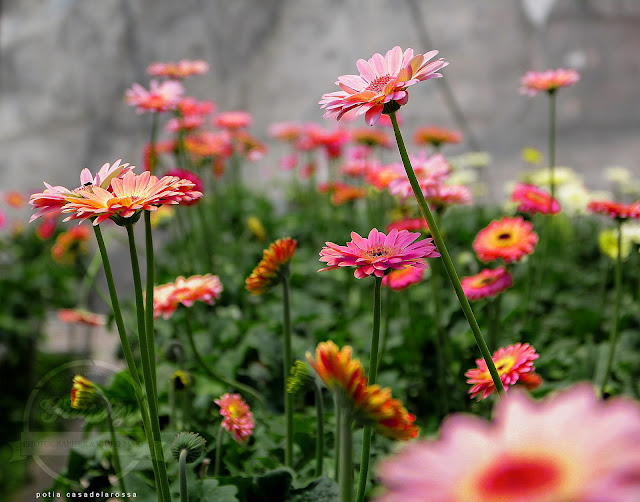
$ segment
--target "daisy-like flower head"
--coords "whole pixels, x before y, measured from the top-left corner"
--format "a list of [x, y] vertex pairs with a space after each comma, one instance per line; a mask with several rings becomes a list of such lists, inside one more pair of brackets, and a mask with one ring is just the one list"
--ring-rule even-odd
[[538, 241], [538, 236], [533, 230], [532, 224], [519, 217], [511, 218], [505, 217], [500, 220], [493, 221], [478, 233], [473, 243], [473, 248], [481, 261], [486, 262], [502, 259], [507, 263], [518, 261], [525, 256], [532, 253]]
[[[187, 180], [193, 184], [193, 190], [197, 192], [203, 192], [204, 184], [201, 178], [195, 172], [185, 169], [179, 168], [175, 168], [167, 171], [166, 175], [176, 177], [180, 179]], [[183, 201], [183, 205], [191, 205], [199, 201], [201, 197], [197, 197], [192, 200], [187, 201]]]
[[401, 164], [394, 163], [385, 166], [373, 165], [365, 174], [365, 181], [379, 190], [388, 189], [394, 180], [399, 180], [406, 176], [404, 168]]
[[513, 282], [511, 275], [504, 267], [499, 267], [495, 269], [484, 269], [478, 274], [471, 276], [461, 278], [461, 285], [466, 297], [470, 300], [477, 300], [489, 297], [495, 296], [505, 290], [512, 286]]
[[26, 202], [26, 197], [20, 192], [15, 190], [11, 190], [4, 194], [4, 200], [10, 207], [18, 209], [23, 207]]
[[423, 54], [414, 55], [413, 49], [408, 49], [403, 53], [401, 48], [396, 46], [384, 56], [377, 53], [369, 60], [359, 59], [356, 64], [360, 75], [343, 75], [335, 82], [342, 90], [323, 95], [319, 103], [326, 111], [324, 117], [335, 117], [338, 121], [348, 111], [357, 109], [356, 115], [365, 114], [365, 120], [368, 125], [374, 125], [383, 113], [395, 112], [401, 106], [408, 102], [408, 87], [421, 81], [443, 76], [436, 72], [448, 64], [442, 58], [429, 62], [439, 51], [433, 51]]
[[153, 302], [154, 318], [157, 318], [161, 316], [165, 319], [169, 319], [178, 306], [178, 302], [173, 295], [175, 287], [174, 282], [162, 285], [156, 286], [153, 293]]
[[[411, 162], [413, 166], [418, 183], [422, 190], [423, 194], [427, 197], [435, 194], [435, 190], [447, 179], [451, 172], [451, 167], [442, 154], [436, 154], [429, 156], [421, 152], [419, 155], [411, 156]], [[400, 196], [403, 200], [414, 196], [412, 187], [409, 180], [404, 172], [404, 168], [401, 165], [396, 168], [398, 171], [402, 170], [403, 175], [396, 178], [389, 183], [388, 189], [391, 194]]]
[[214, 119], [214, 125], [229, 130], [234, 130], [246, 128], [250, 126], [252, 122], [252, 118], [251, 114], [245, 111], [228, 111], [218, 114]]
[[175, 117], [166, 122], [165, 128], [167, 132], [176, 133], [183, 131], [191, 131], [200, 128], [205, 122], [205, 118], [199, 115], [186, 115], [180, 118]]
[[219, 277], [211, 274], [204, 275], [196, 275], [186, 278], [179, 276], [176, 280], [173, 286], [173, 290], [171, 295], [173, 300], [187, 307], [191, 307], [195, 301], [201, 301], [210, 305], [214, 304], [215, 300], [219, 298], [223, 290]]
[[577, 71], [570, 69], [561, 69], [547, 70], [542, 72], [528, 71], [521, 79], [521, 84], [520, 93], [534, 96], [540, 92], [545, 91], [551, 94], [557, 91], [559, 88], [571, 86], [580, 80], [580, 76]]
[[60, 321], [73, 324], [81, 324], [89, 326], [104, 326], [106, 322], [105, 316], [80, 309], [59, 309], [57, 312], [57, 316]]
[[279, 283], [282, 279], [284, 274], [288, 274], [289, 264], [295, 253], [297, 245], [297, 241], [289, 237], [276, 240], [269, 248], [263, 251], [263, 258], [255, 268], [246, 280], [246, 288], [251, 294], [256, 295], [263, 293]]
[[205, 116], [214, 112], [216, 108], [216, 104], [212, 101], [204, 100], [206, 101], [200, 101], [192, 97], [187, 96], [182, 98], [179, 103], [177, 108], [181, 116]]
[[373, 228], [366, 239], [355, 232], [351, 233], [352, 241], [348, 242], [346, 246], [340, 246], [330, 242], [326, 242], [326, 246], [320, 251], [320, 261], [326, 262], [328, 266], [319, 270], [319, 272], [349, 266], [357, 267], [354, 273], [356, 278], [362, 278], [372, 275], [380, 278], [392, 270], [400, 270], [409, 266], [423, 269], [428, 268], [423, 258], [440, 256], [432, 242], [431, 238], [415, 242], [421, 233], [411, 233], [404, 230], [398, 231], [393, 229], [386, 235]]
[[49, 214], [52, 216], [57, 216], [62, 212], [62, 208], [66, 205], [68, 201], [79, 197], [76, 193], [62, 186], [51, 186], [47, 182], [43, 182], [46, 188], [43, 192], [32, 194], [28, 203], [38, 210], [31, 216], [29, 222], [32, 222], [41, 216]]
[[448, 185], [440, 184], [429, 190], [426, 199], [431, 205], [437, 208], [440, 208], [452, 205], [471, 205], [473, 202], [473, 195], [471, 190], [465, 185]]
[[121, 225], [127, 224], [129, 218], [138, 218], [142, 210], [154, 211], [163, 204], [178, 204], [184, 202], [189, 202], [202, 196], [200, 192], [192, 190], [194, 184], [190, 181], [170, 176], [165, 176], [159, 179], [146, 171], [139, 176], [130, 171], [121, 178], [114, 178], [111, 182], [110, 191], [97, 186], [89, 187], [84, 187], [75, 191], [73, 198], [67, 197], [67, 203], [62, 209], [62, 213], [71, 213], [64, 221], [79, 219], [83, 221], [89, 218], [94, 218], [94, 226], [109, 218]]
[[534, 214], [540, 213], [545, 214], [557, 214], [560, 210], [560, 204], [554, 197], [553, 200], [548, 192], [532, 184], [521, 183], [517, 183], [511, 196], [511, 200], [518, 203], [517, 211], [525, 213]]
[[456, 144], [462, 142], [462, 135], [460, 132], [442, 127], [432, 126], [425, 126], [417, 129], [414, 134], [414, 142], [418, 145], [430, 145], [437, 148], [444, 144]]
[[637, 201], [631, 204], [627, 204], [606, 200], [593, 200], [587, 206], [587, 210], [593, 213], [605, 215], [613, 219], [625, 220], [631, 218], [640, 218], [640, 201]]
[[421, 269], [413, 267], [406, 267], [405, 269], [397, 270], [393, 270], [388, 274], [383, 277], [382, 286], [390, 288], [395, 291], [400, 291], [414, 284], [416, 284], [422, 281], [424, 277], [424, 269]]
[[209, 71], [209, 67], [208, 63], [202, 60], [188, 60], [184, 59], [177, 62], [159, 62], [151, 63], [147, 68], [147, 73], [152, 76], [165, 77], [172, 79], [181, 79], [195, 75], [201, 75], [206, 73]]
[[85, 225], [72, 227], [59, 235], [51, 249], [51, 255], [57, 263], [72, 264], [78, 256], [87, 252], [87, 242], [90, 237], [90, 231]]
[[367, 197], [367, 191], [364, 187], [350, 185], [342, 182], [333, 182], [331, 188], [331, 203], [337, 206], [345, 203], [351, 201]]
[[557, 502], [561, 501], [582, 502], [632, 502], [640, 499], [640, 404], [625, 398], [616, 398], [605, 401], [599, 400], [590, 384], [580, 384], [539, 401], [534, 401], [523, 392], [511, 392], [496, 404], [491, 422], [470, 415], [456, 414], [446, 418], [437, 440], [413, 442], [379, 466], [379, 477], [385, 491], [375, 502]]
[[[515, 385], [522, 374], [534, 372], [534, 362], [539, 356], [531, 345], [527, 343], [524, 344], [518, 343], [504, 348], [500, 348], [493, 354], [492, 358], [506, 391], [510, 385]], [[484, 359], [481, 358], [476, 360], [477, 368], [468, 370], [464, 375], [469, 378], [466, 382], [473, 385], [469, 391], [471, 398], [478, 397], [478, 400], [487, 398], [491, 394], [496, 392], [496, 388], [494, 384]]]
[[399, 230], [416, 231], [429, 230], [426, 220], [422, 217], [418, 218], [404, 218], [391, 222], [387, 227], [387, 233], [394, 229]]
[[342, 405], [347, 407], [357, 422], [361, 425], [370, 425], [379, 433], [390, 438], [400, 440], [406, 440], [416, 437], [419, 429], [413, 424], [415, 417], [404, 408], [399, 400], [392, 398], [390, 388], [383, 389], [376, 385], [368, 385], [368, 381], [363, 368], [359, 361], [351, 358], [352, 352], [351, 347], [347, 346], [340, 349], [331, 341], [319, 343], [315, 352], [315, 360], [308, 351], [307, 359], [318, 375], [328, 388], [337, 395]]
[[393, 145], [388, 134], [381, 130], [368, 128], [359, 128], [351, 131], [351, 138], [354, 143], [371, 147], [378, 147], [389, 148]]
[[167, 80], [160, 83], [154, 80], [151, 80], [149, 90], [134, 82], [131, 89], [126, 90], [125, 97], [128, 104], [136, 107], [136, 113], [155, 112], [164, 112], [177, 109], [184, 92], [184, 87], [180, 82], [173, 80]]
[[133, 170], [136, 167], [127, 163], [121, 164], [122, 159], [119, 159], [112, 164], [106, 163], [102, 165], [95, 177], [94, 177], [89, 169], [85, 168], [81, 171], [80, 180], [82, 187], [86, 187], [97, 186], [104, 189], [109, 188], [112, 180], [117, 178], [121, 178], [128, 172]]
[[271, 124], [268, 128], [268, 135], [283, 142], [294, 142], [298, 140], [301, 134], [302, 126], [299, 122], [281, 122]]
[[228, 393], [213, 401], [220, 407], [220, 412], [223, 417], [222, 425], [228, 432], [232, 433], [236, 441], [241, 442], [245, 441], [252, 435], [254, 427], [254, 422], [252, 413], [248, 405], [239, 394], [230, 394]]
[[75, 375], [73, 379], [73, 385], [71, 391], [71, 407], [75, 409], [86, 409], [95, 404], [99, 398], [95, 384], [88, 379], [80, 375]]
[[207, 131], [200, 131], [194, 134], [189, 134], [185, 139], [185, 149], [192, 155], [198, 157], [230, 157], [233, 153], [232, 138], [228, 131], [213, 132]]

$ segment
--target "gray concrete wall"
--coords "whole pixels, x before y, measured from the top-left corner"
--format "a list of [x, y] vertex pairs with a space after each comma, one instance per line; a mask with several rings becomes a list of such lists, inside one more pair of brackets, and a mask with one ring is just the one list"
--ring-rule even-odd
[[[266, 140], [266, 127], [274, 120], [322, 120], [317, 102], [322, 93], [334, 90], [337, 75], [356, 72], [355, 61], [398, 45], [422, 52], [435, 48], [452, 64], [443, 71], [481, 145], [495, 157], [491, 174], [496, 180], [511, 177], [523, 169], [518, 153], [527, 144], [546, 149], [546, 98], [529, 98], [518, 95], [519, 77], [527, 70], [577, 65], [583, 79], [573, 88], [559, 93], [558, 165], [570, 165], [589, 176], [591, 186], [602, 186], [601, 169], [608, 165], [623, 165], [640, 175], [640, 2], [636, 0], [556, 0], [547, 20], [535, 26], [523, 6], [543, 7], [549, 0], [417, 0], [421, 15], [415, 16], [409, 0], [135, 0], [5, 0], [0, 27], [0, 179], [2, 188], [37, 189], [43, 180], [74, 187], [81, 167], [94, 168], [120, 157], [139, 164], [141, 148], [148, 135], [149, 117], [139, 116], [123, 102], [123, 93], [134, 81], [147, 85], [145, 69], [149, 62], [201, 58], [211, 63], [211, 73], [188, 80], [189, 94], [216, 101], [220, 110], [246, 108], [256, 116], [252, 132]], [[403, 109], [407, 133], [416, 125], [435, 124], [455, 126], [435, 82], [426, 83], [411, 88], [409, 105]], [[425, 32], [424, 28], [433, 46], [422, 47]], [[274, 163], [273, 155], [262, 163]]]

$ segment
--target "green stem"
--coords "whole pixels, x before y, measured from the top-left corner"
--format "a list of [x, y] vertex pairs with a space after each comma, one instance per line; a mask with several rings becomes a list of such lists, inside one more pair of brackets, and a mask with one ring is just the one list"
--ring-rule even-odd
[[316, 469], [315, 476], [318, 477], [322, 476], [323, 472], [324, 446], [324, 409], [321, 390], [317, 382], [314, 381], [314, 391], [316, 410], [316, 463]]
[[143, 301], [141, 277], [132, 223], [126, 225], [133, 276], [138, 325], [138, 330], [145, 387], [149, 409], [149, 414], [158, 468], [158, 474], [163, 500], [169, 502], [170, 492], [160, 431], [157, 402], [150, 363], [148, 340], [146, 335], [145, 312]]
[[122, 471], [119, 455], [115, 430], [112, 417], [112, 408], [110, 402], [100, 389], [99, 393], [104, 403], [105, 403], [107, 424], [109, 429], [111, 440], [113, 447], [113, 463], [114, 471], [118, 479], [121, 491], [126, 494], [127, 492], [124, 480], [124, 474]]
[[489, 336], [490, 340], [490, 349], [495, 352], [498, 348], [500, 343], [499, 335], [501, 311], [501, 295], [496, 296], [498, 297], [489, 300], [489, 304], [490, 330]]
[[[375, 385], [377, 378], [378, 356], [378, 349], [380, 329], [381, 299], [381, 288], [382, 278], [375, 277], [374, 292], [373, 327], [368, 380], [369, 385]], [[361, 502], [364, 500], [369, 466], [372, 429], [369, 425], [363, 428], [363, 440], [361, 462], [356, 499], [357, 502]]]
[[183, 448], [180, 452], [179, 459], [179, 480], [180, 498], [180, 502], [188, 502], [187, 477], [186, 463], [188, 452], [187, 448]]
[[606, 385], [611, 372], [618, 335], [622, 286], [622, 220], [618, 219], [617, 231], [618, 229], [617, 240], [618, 250], [616, 262], [615, 277], [615, 294], [614, 317], [614, 321], [610, 339], [610, 345], [608, 358], [599, 394], [604, 395]]
[[185, 314], [185, 329], [192, 352], [201, 369], [211, 378], [231, 387], [237, 389], [243, 393], [253, 396], [265, 409], [266, 407], [266, 403], [263, 396], [258, 391], [247, 385], [241, 383], [233, 379], [221, 376], [211, 370], [202, 357], [195, 344], [193, 336], [193, 332], [188, 314]]
[[155, 147], [157, 140], [158, 130], [158, 126], [157, 113], [152, 113], [152, 122], [150, 140], [150, 151], [149, 168], [150, 174], [154, 174], [154, 170], [157, 162], [157, 157]]
[[335, 435], [334, 439], [335, 445], [335, 450], [334, 454], [335, 464], [334, 480], [339, 483], [340, 475], [340, 466], [341, 434], [341, 419], [342, 411], [340, 405], [336, 396], [334, 394], [334, 406], [335, 428]]
[[342, 409], [340, 427], [341, 442], [339, 463], [340, 467], [339, 486], [340, 502], [352, 502], [353, 498], [353, 446], [351, 424], [351, 414], [346, 409]]
[[442, 307], [440, 295], [440, 290], [438, 269], [439, 265], [438, 260], [432, 260], [430, 280], [431, 284], [434, 309], [435, 336], [438, 365], [437, 363], [438, 379], [438, 387], [440, 392], [443, 409], [442, 417], [449, 413], [449, 407], [446, 370], [447, 364], [447, 358], [446, 351], [447, 341], [442, 322]]
[[209, 225], [207, 225], [205, 210], [207, 209], [201, 201], [196, 204], [196, 211], [198, 215], [200, 225], [205, 257], [205, 266], [207, 266], [210, 272], [214, 270], [213, 251], [212, 253], [210, 238], [213, 232], [213, 228]]
[[285, 452], [285, 465], [292, 468], [293, 462], [293, 395], [287, 392], [287, 377], [290, 371], [292, 363], [292, 342], [290, 312], [290, 290], [288, 274], [288, 269], [284, 268], [283, 273], [282, 281], [283, 289], [283, 327], [284, 349], [284, 362], [283, 375], [284, 383], [285, 427], [286, 443]]
[[414, 172], [399, 129], [395, 112], [390, 115], [403, 164], [422, 213], [426, 220], [451, 282], [478, 346], [486, 363], [498, 393], [504, 393], [504, 388], [476, 319], [462, 288], [454, 266], [433, 216], [427, 204]]
[[154, 293], [155, 271], [154, 255], [152, 231], [150, 217], [151, 211], [144, 211], [145, 235], [146, 265], [146, 305], [144, 313], [145, 315], [145, 329], [148, 351], [148, 359], [152, 378], [153, 390], [153, 395], [156, 400], [156, 408], [158, 407], [157, 400], [157, 381], [155, 349], [154, 314]]
[[176, 431], [180, 431], [182, 428], [178, 422], [178, 418], [176, 400], [176, 391], [172, 382], [169, 387], [169, 394], [170, 416], [170, 424]]
[[382, 359], [382, 355], [386, 353], [386, 351], [389, 335], [390, 325], [390, 321], [392, 308], [392, 291], [391, 287], [387, 287], [385, 293], [385, 299], [384, 322], [382, 331], [381, 336], [381, 340], [380, 347], [381, 345], [380, 354], [381, 354], [378, 360], [378, 372]]
[[224, 429], [220, 424], [216, 437], [216, 444], [214, 464], [214, 475], [215, 477], [219, 476], [222, 454], [222, 448]]
[[[97, 225], [93, 227], [96, 238], [102, 259], [105, 276], [110, 296], [110, 301], [113, 311], [118, 333], [127, 365], [132, 379], [132, 383], [143, 422], [143, 426], [151, 456], [154, 474], [156, 481], [158, 478], [158, 464], [156, 459], [155, 448], [151, 428], [149, 414], [142, 390], [141, 383], [128, 339], [119, 303], [116, 290], [109, 259], [104, 241], [100, 228]], [[161, 489], [161, 500], [166, 500]]]
[[555, 196], [555, 178], [554, 171], [555, 173], [556, 141], [556, 92], [549, 92], [550, 101], [549, 116], [549, 157], [550, 179], [550, 191], [551, 199], [549, 203], [548, 211], [550, 215], [553, 203], [553, 199]]

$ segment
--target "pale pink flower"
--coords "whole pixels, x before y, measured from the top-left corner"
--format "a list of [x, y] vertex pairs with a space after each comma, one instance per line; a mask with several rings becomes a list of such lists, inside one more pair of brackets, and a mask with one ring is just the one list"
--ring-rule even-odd
[[[438, 153], [429, 157], [423, 152], [410, 158], [418, 183], [426, 198], [435, 193], [434, 190], [444, 182], [448, 177], [451, 171], [451, 167], [442, 154]], [[391, 181], [388, 186], [390, 194], [399, 196], [404, 199], [414, 196], [412, 187], [408, 178], [405, 174]], [[402, 165], [398, 165], [395, 170], [404, 172]]]
[[390, 288], [395, 291], [399, 291], [422, 281], [424, 277], [424, 269], [412, 267], [407, 267], [400, 270], [393, 270], [382, 278], [382, 286]]
[[105, 316], [82, 309], [59, 309], [57, 312], [57, 316], [60, 321], [72, 324], [81, 324], [94, 327], [97, 326], [102, 326], [106, 325], [106, 320]]
[[220, 407], [220, 413], [224, 418], [222, 422], [222, 427], [232, 434], [237, 442], [241, 442], [245, 441], [252, 435], [254, 427], [254, 422], [252, 414], [247, 404], [239, 394], [228, 394], [228, 393], [213, 401]]
[[176, 109], [182, 98], [184, 91], [184, 87], [180, 82], [173, 80], [167, 80], [160, 83], [152, 79], [149, 90], [134, 82], [131, 89], [126, 90], [125, 96], [127, 103], [136, 107], [137, 113], [152, 112], [163, 112]]
[[297, 154], [290, 154], [285, 156], [280, 159], [279, 165], [281, 169], [287, 171], [292, 170], [298, 165], [299, 159]]
[[553, 93], [559, 88], [571, 86], [580, 80], [580, 76], [577, 71], [570, 69], [561, 69], [547, 70], [542, 72], [528, 71], [521, 79], [521, 84], [520, 93], [533, 96], [540, 92], [545, 91], [549, 93]]
[[219, 298], [223, 290], [219, 277], [211, 274], [204, 275], [195, 275], [186, 279], [181, 276], [176, 279], [172, 294], [173, 299], [187, 307], [191, 307], [195, 301], [201, 301], [210, 305], [214, 304], [215, 300]]
[[[508, 390], [509, 386], [518, 383], [521, 374], [534, 373], [534, 361], [540, 357], [529, 343], [522, 344], [517, 342], [515, 345], [511, 345], [504, 348], [500, 348], [493, 354], [492, 358], [505, 389]], [[487, 366], [486, 361], [482, 358], [475, 360], [478, 367], [469, 370], [464, 374], [468, 378], [467, 383], [473, 384], [469, 391], [472, 398], [484, 399], [497, 391]]]
[[214, 101], [199, 101], [192, 97], [183, 97], [178, 104], [178, 110], [182, 116], [187, 116], [194, 115], [205, 116], [214, 112], [216, 108]]
[[147, 73], [152, 76], [166, 77], [173, 79], [182, 79], [194, 75], [201, 75], [206, 73], [209, 71], [209, 67], [208, 63], [202, 60], [188, 60], [184, 59], [177, 62], [169, 62], [165, 63], [161, 62], [156, 62], [149, 65], [147, 69]]
[[214, 119], [214, 125], [229, 130], [235, 130], [249, 127], [252, 122], [252, 117], [248, 112], [242, 111], [229, 111], [218, 114]]
[[157, 318], [161, 316], [165, 319], [169, 319], [178, 306], [178, 302], [173, 296], [173, 292], [175, 288], [174, 283], [160, 285], [155, 287], [153, 293], [153, 304], [154, 318]]
[[471, 205], [473, 201], [473, 195], [471, 190], [465, 185], [450, 185], [440, 184], [442, 185], [437, 185], [432, 189], [428, 190], [428, 194], [425, 199], [434, 207], [443, 207], [453, 205]]
[[127, 163], [121, 165], [121, 159], [119, 159], [112, 164], [106, 163], [102, 165], [95, 177], [93, 177], [89, 169], [85, 168], [81, 171], [80, 180], [82, 187], [97, 186], [106, 189], [110, 186], [112, 180], [116, 178], [121, 178], [128, 172], [136, 167]]
[[511, 392], [495, 405], [493, 421], [489, 422], [471, 415], [455, 414], [445, 420], [437, 440], [415, 441], [379, 466], [379, 478], [384, 490], [375, 502], [635, 502], [640, 500], [640, 405], [630, 399], [618, 398], [601, 401], [590, 384], [580, 384], [536, 402], [522, 392]]
[[352, 241], [345, 246], [340, 246], [330, 242], [326, 242], [326, 246], [320, 251], [320, 261], [326, 262], [328, 266], [318, 271], [332, 270], [341, 267], [351, 266], [356, 267], [354, 275], [357, 279], [372, 275], [382, 278], [388, 271], [404, 269], [409, 266], [423, 269], [428, 267], [423, 258], [436, 257], [440, 256], [430, 238], [415, 242], [421, 233], [411, 233], [404, 230], [398, 231], [394, 229], [387, 235], [373, 228], [366, 239], [355, 232], [351, 233]]
[[408, 102], [407, 88], [421, 81], [443, 76], [436, 72], [448, 64], [442, 58], [435, 61], [429, 62], [439, 51], [433, 51], [423, 54], [414, 55], [413, 49], [408, 49], [403, 53], [401, 48], [396, 46], [384, 56], [377, 53], [369, 60], [359, 59], [356, 64], [360, 75], [343, 75], [335, 83], [340, 86], [341, 91], [324, 94], [319, 103], [326, 111], [324, 117], [336, 117], [338, 121], [348, 111], [357, 109], [356, 115], [365, 114], [365, 120], [368, 125], [374, 125], [382, 114], [387, 103], [395, 110]]
[[44, 181], [45, 188], [44, 192], [32, 194], [30, 198], [29, 204], [33, 206], [37, 210], [31, 217], [29, 221], [31, 222], [44, 215], [52, 213], [52, 216], [59, 215], [62, 211], [62, 209], [69, 201], [79, 197], [77, 194], [62, 186], [53, 186]]
[[182, 117], [175, 117], [166, 122], [165, 128], [167, 132], [177, 133], [181, 131], [188, 131], [200, 128], [205, 122], [205, 118], [199, 115], [185, 115]]

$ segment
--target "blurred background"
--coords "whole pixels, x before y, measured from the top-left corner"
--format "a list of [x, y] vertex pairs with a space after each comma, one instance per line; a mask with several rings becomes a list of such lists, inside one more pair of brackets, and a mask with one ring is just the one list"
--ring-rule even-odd
[[[436, 48], [449, 63], [440, 82], [412, 87], [409, 105], [402, 110], [407, 132], [416, 126], [432, 124], [467, 130], [459, 151], [484, 150], [492, 155], [489, 178], [503, 181], [524, 168], [519, 152], [527, 145], [546, 151], [547, 103], [543, 95], [530, 98], [519, 94], [519, 79], [526, 71], [571, 66], [583, 75], [578, 85], [559, 94], [557, 165], [569, 165], [587, 177], [591, 188], [605, 188], [604, 167], [618, 164], [638, 174], [640, 115], [640, 55], [640, 2], [633, 0], [451, 0], [445, 3], [432, 0], [363, 1], [353, 0], [236, 0], [232, 2], [196, 0], [104, 0], [96, 3], [77, 0], [4, 0], [0, 28], [0, 174], [2, 186], [26, 190], [41, 190], [43, 180], [74, 187], [80, 167], [96, 168], [119, 157], [139, 165], [151, 118], [137, 115], [123, 100], [124, 92], [134, 81], [148, 87], [147, 65], [152, 62], [202, 58], [212, 66], [208, 75], [189, 79], [186, 90], [197, 98], [215, 100], [219, 111], [245, 109], [254, 114], [253, 134], [266, 141], [269, 123], [288, 120], [321, 121], [322, 113], [317, 103], [322, 94], [336, 89], [334, 83], [338, 75], [356, 72], [355, 61], [400, 45], [423, 53]], [[278, 162], [269, 155], [255, 169], [266, 176]]]

